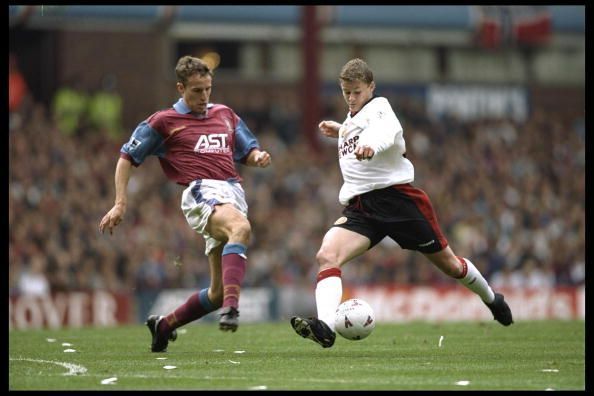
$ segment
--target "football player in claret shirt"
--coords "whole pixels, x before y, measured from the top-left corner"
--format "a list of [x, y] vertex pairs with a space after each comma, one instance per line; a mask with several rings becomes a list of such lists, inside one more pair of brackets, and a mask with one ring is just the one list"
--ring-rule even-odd
[[438, 225], [437, 218], [429, 198], [425, 192], [411, 184], [414, 179], [414, 166], [407, 157], [402, 127], [386, 98], [374, 95], [375, 84], [372, 71], [362, 59], [352, 59], [343, 66], [339, 79], [341, 90], [350, 111], [342, 125], [334, 121], [322, 121], [319, 125], [322, 134], [329, 137], [338, 138], [338, 156], [344, 183], [339, 194], [339, 201], [344, 207], [343, 214], [326, 233], [316, 257], [319, 265], [315, 295], [317, 310], [317, 318], [291, 317], [291, 325], [298, 334], [316, 342], [325, 348], [333, 346], [335, 339], [335, 312], [341, 301], [342, 295], [341, 266], [370, 249], [388, 235], [403, 248], [421, 252], [438, 268], [447, 275], [454, 278], [479, 296], [493, 314], [495, 320], [506, 326], [513, 323], [511, 311], [502, 294], [494, 293], [480, 272], [469, 259], [455, 255]]
[[114, 228], [123, 221], [128, 202], [126, 192], [132, 166], [137, 167], [150, 155], [157, 156], [164, 172], [168, 179], [186, 187], [181, 196], [181, 208], [191, 228], [204, 237], [211, 276], [210, 286], [190, 296], [185, 303], [165, 316], [150, 315], [146, 323], [152, 335], [151, 351], [156, 352], [166, 351], [169, 340], [175, 340], [177, 336], [176, 328], [184, 325], [220, 308], [220, 330], [236, 332], [238, 325], [240, 288], [246, 271], [246, 253], [251, 234], [251, 227], [247, 217], [247, 204], [235, 162], [254, 167], [268, 167], [271, 163], [271, 155], [260, 149], [258, 141], [240, 117], [230, 107], [209, 102], [212, 86], [212, 73], [207, 64], [197, 57], [185, 56], [179, 59], [175, 69], [177, 80], [176, 87], [181, 97], [171, 108], [154, 113], [137, 126], [128, 142], [122, 146], [115, 172], [115, 204], [103, 218], [99, 226], [101, 233], [106, 229], [112, 234]]

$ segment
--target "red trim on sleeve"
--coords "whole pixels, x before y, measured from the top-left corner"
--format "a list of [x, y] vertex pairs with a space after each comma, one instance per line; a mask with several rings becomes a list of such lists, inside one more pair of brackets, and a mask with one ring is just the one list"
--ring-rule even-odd
[[134, 167], [138, 167], [140, 165], [136, 163], [130, 155], [126, 153], [120, 152], [120, 158], [126, 159], [127, 160], [131, 162], [131, 163]]
[[332, 267], [334, 268], [329, 268], [319, 272], [316, 281], [318, 282], [329, 277], [335, 276], [340, 278], [341, 276], [341, 269], [336, 267]]

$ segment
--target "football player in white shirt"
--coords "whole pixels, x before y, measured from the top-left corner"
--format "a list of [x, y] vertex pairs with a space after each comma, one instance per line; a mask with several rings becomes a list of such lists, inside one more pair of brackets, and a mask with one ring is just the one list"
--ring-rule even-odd
[[441, 231], [431, 201], [425, 192], [411, 185], [414, 179], [414, 167], [407, 158], [403, 130], [400, 123], [386, 98], [374, 96], [375, 85], [372, 71], [362, 59], [352, 59], [343, 66], [339, 77], [341, 90], [350, 111], [342, 125], [334, 121], [322, 121], [318, 126], [325, 136], [338, 138], [338, 156], [344, 183], [339, 194], [339, 202], [345, 206], [342, 217], [338, 219], [326, 234], [316, 257], [319, 267], [315, 292], [317, 311], [317, 318], [291, 317], [291, 325], [298, 334], [316, 342], [325, 348], [333, 346], [335, 338], [334, 323], [335, 312], [342, 299], [341, 266], [370, 249], [387, 236], [393, 239], [403, 248], [421, 252], [438, 268], [447, 275], [454, 278], [479, 296], [491, 311], [495, 320], [506, 326], [513, 323], [511, 310], [500, 293], [494, 293], [485, 279], [469, 259], [455, 255]]

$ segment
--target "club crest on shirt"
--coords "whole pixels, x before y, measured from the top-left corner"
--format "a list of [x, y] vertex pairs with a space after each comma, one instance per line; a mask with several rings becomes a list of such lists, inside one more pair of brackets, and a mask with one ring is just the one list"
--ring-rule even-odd
[[233, 129], [230, 121], [228, 120], [230, 119], [224, 118], [224, 121], [226, 125], [228, 132], [231, 133], [233, 132]]

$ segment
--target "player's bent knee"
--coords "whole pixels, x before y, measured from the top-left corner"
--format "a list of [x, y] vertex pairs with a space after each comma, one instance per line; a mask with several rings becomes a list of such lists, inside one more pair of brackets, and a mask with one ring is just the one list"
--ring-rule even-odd
[[231, 235], [232, 239], [239, 241], [241, 241], [246, 244], [248, 243], [251, 237], [251, 227], [250, 223], [246, 220], [235, 223], [232, 228]]
[[327, 250], [327, 249], [322, 248], [317, 252], [316, 257], [316, 259], [320, 268], [337, 266], [337, 258], [338, 260], [337, 254], [334, 253]]
[[435, 261], [434, 264], [445, 274], [453, 278], [459, 278], [462, 274], [462, 269], [457, 261], [447, 260], [443, 260], [439, 261]]

